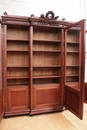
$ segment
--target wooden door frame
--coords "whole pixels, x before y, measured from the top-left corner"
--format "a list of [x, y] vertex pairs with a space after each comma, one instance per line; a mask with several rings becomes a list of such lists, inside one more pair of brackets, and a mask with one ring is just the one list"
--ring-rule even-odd
[[2, 55], [2, 49], [3, 37], [2, 24], [2, 20], [0, 18], [0, 26], [1, 30], [0, 28], [1, 33], [1, 37], [0, 46], [0, 52], [1, 50], [0, 56], [1, 54], [0, 61], [0, 123], [4, 115], [4, 91], [2, 81], [2, 75], [3, 77], [2, 72], [2, 65], [3, 67], [2, 58], [3, 60]]
[[[87, 103], [87, 83], [85, 81], [84, 86], [84, 103]], [[87, 29], [86, 32], [87, 34]]]

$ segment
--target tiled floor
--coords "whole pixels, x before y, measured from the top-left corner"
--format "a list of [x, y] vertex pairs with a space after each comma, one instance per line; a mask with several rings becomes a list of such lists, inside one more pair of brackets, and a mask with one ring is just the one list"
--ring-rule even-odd
[[67, 110], [63, 112], [52, 113], [46, 114], [37, 115], [31, 116], [20, 116], [7, 118], [2, 120], [1, 124], [0, 125], [0, 130], [87, 130], [87, 105], [85, 105], [84, 108], [84, 116], [83, 120], [78, 119], [78, 118], [68, 111]]

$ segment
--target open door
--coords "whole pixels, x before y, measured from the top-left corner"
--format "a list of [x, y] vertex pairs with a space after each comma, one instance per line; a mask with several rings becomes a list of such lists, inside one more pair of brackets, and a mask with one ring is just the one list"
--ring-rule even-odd
[[84, 103], [87, 103], [87, 29], [86, 31], [86, 35], [85, 33], [86, 37], [86, 41], [85, 54], [85, 82], [84, 95]]
[[[3, 104], [4, 98], [3, 97], [3, 93], [2, 80], [2, 52], [1, 48], [2, 48], [1, 44], [1, 40], [0, 41], [0, 123], [4, 113], [4, 109], [3, 105], [5, 104]], [[0, 25], [0, 40], [1, 38], [2, 40], [1, 35], [2, 37], [1, 32], [1, 24]], [[1, 21], [0, 19], [0, 24], [1, 22]]]
[[64, 64], [64, 80], [65, 78], [64, 87], [64, 106], [74, 114], [81, 119], [83, 118], [83, 111], [84, 95], [84, 76], [85, 60], [85, 20], [82, 20], [78, 22], [68, 26], [64, 29], [64, 34], [65, 38], [64, 40], [65, 44], [64, 49], [65, 53]]

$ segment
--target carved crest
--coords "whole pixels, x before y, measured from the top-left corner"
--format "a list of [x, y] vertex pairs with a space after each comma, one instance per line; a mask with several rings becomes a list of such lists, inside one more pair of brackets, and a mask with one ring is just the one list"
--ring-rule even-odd
[[54, 15], [53, 11], [48, 11], [44, 17], [44, 14], [41, 14], [40, 18], [42, 18], [38, 21], [42, 24], [48, 24], [52, 25], [56, 24], [56, 20], [60, 17], [58, 16], [55, 17], [55, 13]]

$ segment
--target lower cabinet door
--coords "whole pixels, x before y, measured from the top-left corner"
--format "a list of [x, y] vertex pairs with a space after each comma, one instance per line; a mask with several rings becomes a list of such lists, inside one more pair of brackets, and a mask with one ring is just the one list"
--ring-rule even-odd
[[15, 86], [17, 87], [8, 87], [7, 96], [7, 101], [6, 106], [7, 104], [7, 109], [5, 113], [5, 116], [16, 115], [25, 114], [29, 113], [29, 86], [25, 86], [21, 87], [17, 86], [19, 87]]
[[34, 89], [34, 94], [33, 99], [34, 97], [33, 102], [34, 100], [33, 105], [33, 109], [32, 109], [30, 114], [45, 113], [45, 112], [58, 111], [63, 109], [63, 107], [61, 93], [60, 85], [45, 85], [45, 86], [43, 85], [41, 86], [35, 86]]

